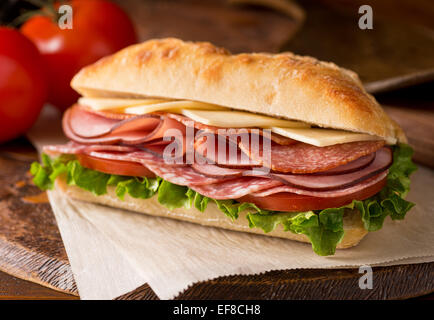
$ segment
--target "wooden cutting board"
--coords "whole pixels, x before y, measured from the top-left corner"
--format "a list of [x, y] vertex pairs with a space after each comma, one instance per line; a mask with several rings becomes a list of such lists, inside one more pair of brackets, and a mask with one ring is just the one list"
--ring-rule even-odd
[[28, 171], [30, 163], [37, 160], [37, 154], [30, 144], [23, 139], [1, 147], [0, 153], [0, 269], [19, 278], [32, 281], [65, 293], [78, 294], [66, 253], [61, 238], [60, 234], [45, 193], [31, 184], [31, 177]]
[[[25, 139], [15, 141], [0, 148], [0, 270], [22, 279], [28, 280], [71, 295], [79, 295], [62, 241], [52, 212], [44, 193], [32, 185], [28, 170], [31, 162], [37, 159], [36, 152]], [[253, 276], [230, 276], [197, 283], [178, 296], [177, 299], [398, 299], [419, 296], [434, 291], [434, 263], [417, 264], [374, 268], [375, 286], [374, 290], [360, 290], [357, 285], [360, 275], [357, 269], [318, 270], [291, 270], [275, 271]], [[119, 299], [158, 299], [147, 283], [137, 289], [118, 298]]]

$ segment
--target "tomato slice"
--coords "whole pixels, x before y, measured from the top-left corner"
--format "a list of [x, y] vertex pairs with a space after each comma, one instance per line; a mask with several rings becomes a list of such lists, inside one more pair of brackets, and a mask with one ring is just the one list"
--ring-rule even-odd
[[320, 210], [328, 208], [335, 208], [343, 206], [350, 203], [354, 200], [364, 200], [378, 193], [386, 184], [387, 178], [385, 178], [374, 184], [358, 192], [357, 192], [343, 196], [330, 198], [324, 198], [295, 194], [286, 192], [278, 193], [263, 197], [258, 197], [250, 195], [246, 195], [239, 199], [240, 202], [248, 202], [253, 203], [262, 209], [268, 210], [290, 212], [301, 212], [313, 210]]
[[81, 154], [77, 154], [76, 156], [79, 161], [81, 165], [87, 168], [105, 173], [112, 174], [128, 176], [133, 176], [153, 178], [155, 177], [155, 174], [148, 169], [143, 165], [139, 163], [134, 162], [105, 159], [95, 157]]

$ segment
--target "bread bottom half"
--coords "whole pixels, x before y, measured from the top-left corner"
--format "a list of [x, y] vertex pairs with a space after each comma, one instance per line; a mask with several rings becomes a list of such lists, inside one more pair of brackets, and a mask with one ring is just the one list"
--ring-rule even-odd
[[[265, 233], [260, 228], [250, 228], [246, 217], [246, 213], [242, 212], [237, 220], [233, 221], [222, 213], [213, 202], [209, 203], [205, 212], [201, 212], [195, 208], [186, 209], [181, 208], [170, 210], [159, 203], [156, 196], [149, 199], [137, 199], [125, 194], [125, 199], [121, 200], [116, 196], [114, 187], [108, 187], [108, 193], [100, 196], [96, 196], [92, 193], [75, 186], [71, 186], [67, 184], [64, 178], [60, 177], [56, 181], [56, 188], [69, 197], [77, 200], [109, 206], [145, 214], [176, 219], [207, 226], [218, 227], [226, 229], [289, 239], [303, 242], [310, 243], [309, 239], [303, 234], [295, 234], [289, 231], [284, 231], [281, 224], [273, 232]], [[363, 226], [360, 214], [357, 210], [352, 210], [344, 215], [344, 226], [345, 234], [343, 240], [338, 244], [337, 248], [341, 249], [356, 246], [367, 233]]]

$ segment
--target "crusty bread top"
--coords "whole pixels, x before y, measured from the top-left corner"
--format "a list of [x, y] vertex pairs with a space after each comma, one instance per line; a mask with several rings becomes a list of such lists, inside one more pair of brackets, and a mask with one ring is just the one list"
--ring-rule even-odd
[[271, 54], [256, 53], [232, 55], [226, 50], [205, 42], [186, 42], [172, 38], [152, 40], [126, 48], [115, 54], [104, 58], [80, 71], [71, 82], [72, 87], [84, 96], [146, 96], [193, 100], [216, 104], [236, 109], [303, 121], [320, 126], [367, 133], [382, 137], [389, 141], [396, 139], [405, 143], [406, 138], [399, 126], [391, 120], [374, 98], [366, 92], [358, 77], [354, 72], [338, 67], [332, 63], [321, 62], [313, 58], [298, 56], [291, 53]]

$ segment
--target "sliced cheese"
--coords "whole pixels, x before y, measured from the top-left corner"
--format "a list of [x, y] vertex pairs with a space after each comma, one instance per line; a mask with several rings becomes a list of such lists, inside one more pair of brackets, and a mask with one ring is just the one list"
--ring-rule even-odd
[[131, 99], [109, 98], [96, 98], [82, 97], [78, 99], [78, 103], [82, 105], [87, 106], [95, 110], [101, 111], [102, 110], [111, 110], [116, 109], [120, 111], [127, 107], [139, 105], [144, 105], [155, 104], [167, 101], [163, 99]]
[[309, 124], [301, 122], [282, 119], [275, 118], [256, 114], [247, 112], [227, 110], [221, 111], [191, 110], [187, 109], [182, 110], [182, 114], [190, 118], [195, 121], [205, 124], [219, 127], [232, 128], [259, 127], [261, 128], [280, 127], [299, 128], [304, 127], [304, 128], [309, 127]]
[[358, 133], [341, 130], [330, 129], [316, 128], [294, 128], [272, 127], [271, 131], [286, 137], [302, 142], [320, 147], [344, 143], [359, 141], [376, 140], [380, 140], [381, 138], [371, 135], [362, 133]]
[[183, 100], [184, 101], [178, 101], [164, 102], [153, 104], [138, 105], [136, 106], [125, 108], [124, 112], [131, 114], [137, 114], [137, 115], [160, 111], [167, 111], [179, 113], [182, 113], [182, 110], [186, 108], [190, 109], [211, 110], [223, 110], [227, 108], [215, 105], [199, 102]]

